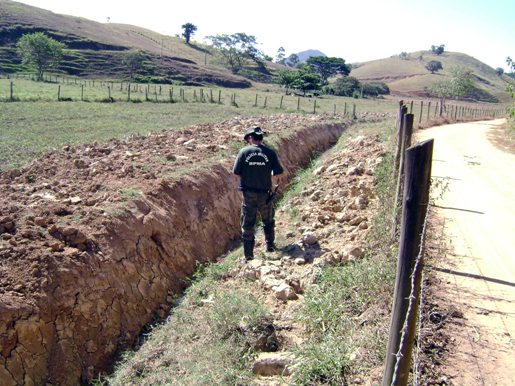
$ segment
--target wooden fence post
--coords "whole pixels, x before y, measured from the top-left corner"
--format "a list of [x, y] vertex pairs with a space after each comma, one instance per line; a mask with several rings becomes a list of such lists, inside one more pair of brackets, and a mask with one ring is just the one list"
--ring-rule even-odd
[[316, 114], [316, 107], [317, 107], [316, 103], [316, 99], [314, 99], [313, 114]]
[[403, 140], [404, 117], [407, 112], [407, 107], [404, 105], [402, 99], [399, 103], [399, 107], [398, 111], [396, 124], [397, 132], [397, 142], [396, 153], [394, 161], [394, 179], [397, 179], [397, 174], [399, 169], [399, 165], [401, 156]]
[[57, 100], [60, 101], [61, 99], [61, 95], [60, 97], [61, 91], [61, 87], [59, 84], [58, 87]]
[[297, 111], [301, 110], [300, 109], [300, 97], [298, 97], [297, 106]]
[[81, 101], [84, 101], [84, 85], [81, 85]]
[[420, 112], [419, 121], [418, 123], [420, 124], [422, 120], [423, 110], [423, 102], [421, 99], [420, 104]]
[[[386, 386], [395, 385], [406, 385], [408, 380], [410, 366], [412, 346], [416, 326], [414, 322], [412, 328], [408, 328], [404, 341], [406, 342], [403, 353], [398, 351], [401, 345], [402, 330], [408, 312], [411, 289], [411, 282], [410, 277], [413, 271], [415, 262], [420, 251], [423, 228], [428, 205], [433, 145], [432, 138], [415, 146], [406, 151], [406, 182], [404, 188], [404, 196], [402, 212], [401, 239], [400, 239], [398, 261], [390, 333], [387, 346], [387, 353], [382, 385]], [[399, 362], [394, 384], [393, 382], [398, 353]], [[415, 319], [417, 314], [413, 312]]]
[[282, 109], [284, 95], [282, 95], [281, 98], [280, 103], [280, 107], [278, 108]]
[[426, 121], [429, 121], [429, 118], [431, 106], [431, 101], [429, 101], [428, 104], [427, 112]]
[[354, 103], [353, 102], [352, 118], [353, 119], [357, 119], [356, 110], [356, 104]]
[[345, 102], [344, 105], [344, 116], [348, 115], [347, 114], [347, 102]]
[[13, 91], [14, 89], [14, 83], [12, 80], [10, 83], [10, 101], [13, 101], [14, 99]]
[[403, 127], [400, 143], [401, 148], [400, 151], [400, 158], [398, 166], [397, 179], [397, 183], [395, 199], [394, 204], [393, 225], [392, 230], [392, 240], [394, 240], [397, 232], [398, 216], [399, 202], [401, 199], [401, 193], [403, 185], [404, 176], [405, 151], [411, 144], [411, 139], [413, 128], [413, 122], [414, 118], [413, 114], [404, 114]]
[[258, 94], [256, 92], [255, 99], [254, 107], [257, 107], [258, 98]]
[[131, 100], [131, 85], [129, 82], [127, 89], [127, 101], [130, 102]]
[[265, 98], [263, 108], [265, 108], [266, 110], [267, 104], [267, 96], [265, 96]]

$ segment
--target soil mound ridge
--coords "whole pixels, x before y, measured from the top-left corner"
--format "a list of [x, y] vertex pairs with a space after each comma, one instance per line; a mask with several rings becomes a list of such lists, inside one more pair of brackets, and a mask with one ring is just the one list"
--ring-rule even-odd
[[266, 118], [238, 119], [212, 125], [201, 125], [185, 129], [101, 144], [68, 147], [50, 154], [20, 170], [13, 170], [0, 175], [0, 294], [0, 377], [4, 385], [53, 383], [67, 385], [89, 382], [100, 371], [106, 370], [118, 352], [132, 344], [144, 325], [156, 317], [164, 317], [175, 295], [186, 286], [186, 278], [193, 273], [197, 264], [211, 260], [225, 251], [239, 233], [239, 198], [236, 179], [231, 172], [232, 162], [243, 133], [250, 125], [258, 125], [275, 135], [268, 137], [278, 149], [288, 176], [307, 163], [313, 151], [322, 151], [336, 141], [347, 124], [342, 117], [280, 115]]

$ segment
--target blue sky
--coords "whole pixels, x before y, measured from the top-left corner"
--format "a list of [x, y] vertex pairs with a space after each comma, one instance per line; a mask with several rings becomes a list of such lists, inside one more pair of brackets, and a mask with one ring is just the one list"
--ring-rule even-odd
[[445, 44], [446, 51], [460, 52], [473, 56], [494, 68], [506, 66], [505, 60], [508, 55], [515, 59], [515, 0], [435, 0], [429, 1], [409, 0], [356, 0], [352, 1], [342, 0], [263, 0], [252, 2], [237, 0], [198, 0], [194, 1], [160, 0], [147, 0], [135, 3], [116, 0], [20, 0], [20, 2], [46, 9], [53, 12], [83, 17], [105, 23], [109, 17], [111, 22], [133, 24], [169, 35], [181, 34], [181, 24], [191, 22], [199, 28], [192, 39], [203, 42], [203, 36], [241, 32], [255, 36], [262, 51], [274, 57], [279, 47], [283, 46], [288, 54], [315, 48], [330, 56], [341, 57], [349, 63], [380, 59], [401, 53], [430, 49], [431, 45]]

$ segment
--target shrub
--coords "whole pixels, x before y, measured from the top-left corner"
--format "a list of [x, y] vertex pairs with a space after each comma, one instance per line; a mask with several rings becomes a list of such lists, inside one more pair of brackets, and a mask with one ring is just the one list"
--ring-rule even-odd
[[361, 85], [358, 79], [354, 77], [348, 76], [342, 77], [337, 79], [334, 84], [333, 87], [335, 95], [344, 96], [353, 96], [354, 91], [358, 91], [358, 95], [359, 97], [359, 92]]

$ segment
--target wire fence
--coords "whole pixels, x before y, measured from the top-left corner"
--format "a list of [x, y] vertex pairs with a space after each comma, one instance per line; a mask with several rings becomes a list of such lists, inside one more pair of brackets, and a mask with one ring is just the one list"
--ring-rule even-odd
[[95, 102], [108, 103], [123, 102], [142, 103], [146, 102], [155, 103], [196, 103], [223, 104], [235, 107], [249, 108], [276, 109], [316, 114], [320, 112], [338, 114], [357, 118], [357, 103], [342, 100], [320, 98], [313, 94], [299, 95], [281, 95], [270, 93], [261, 93], [249, 91], [241, 91], [237, 92], [221, 88], [187, 87], [179, 85], [120, 82], [52, 76], [45, 82], [30, 82], [30, 84], [17, 84], [16, 79], [26, 82], [32, 80], [29, 75], [17, 74], [15, 79], [10, 78], [0, 84], [0, 102], [23, 102], [46, 101], [75, 102]]

